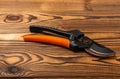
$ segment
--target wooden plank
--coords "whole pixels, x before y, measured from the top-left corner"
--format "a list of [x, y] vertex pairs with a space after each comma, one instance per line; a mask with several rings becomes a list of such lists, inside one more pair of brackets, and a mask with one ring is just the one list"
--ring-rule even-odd
[[[70, 13], [74, 14], [75, 13], [79, 13], [80, 15], [81, 11], [84, 11], [85, 13], [89, 11], [101, 12], [102, 10], [103, 14], [105, 11], [105, 13], [109, 11], [110, 13], [116, 13], [117, 11], [117, 15], [120, 11], [119, 10], [120, 1], [118, 0], [108, 0], [102, 1], [98, 0], [100, 1], [96, 0], [68, 0], [70, 1], [66, 0], [40, 0], [41, 1], [37, 0], [33, 1], [34, 0], [23, 0], [25, 1], [21, 0], [23, 1], [19, 0], [10, 0], [12, 1], [6, 0], [1, 0], [0, 5], [1, 10], [3, 13], [7, 13], [8, 12], [12, 13], [13, 10], [16, 13], [21, 13], [30, 12], [31, 14], [31, 10], [33, 12], [46, 12], [46, 13], [50, 12], [59, 13], [63, 12], [63, 13], [65, 12], [70, 14]], [[22, 8], [23, 7], [25, 8]], [[112, 9], [112, 12], [111, 11]]]
[[[91, 16], [87, 15], [89, 16], [67, 16], [57, 15], [41, 14], [19, 14], [21, 15], [17, 14], [1, 14], [0, 19], [0, 25], [3, 26], [5, 25], [6, 26], [1, 28], [3, 29], [0, 29], [0, 33], [8, 33], [6, 32], [10, 33], [23, 32], [21, 33], [25, 32], [29, 32], [28, 29], [29, 25], [34, 25], [32, 24], [39, 25], [49, 26], [57, 28], [62, 28], [66, 30], [77, 29], [78, 29], [84, 32], [97, 32], [95, 31], [100, 32], [117, 32], [119, 33], [120, 26], [119, 28], [120, 22], [119, 23], [120, 19], [120, 16]], [[23, 29], [21, 30], [14, 30], [12, 29]], [[12, 30], [8, 30], [5, 28], [8, 28]], [[100, 30], [95, 30], [98, 29]]]
[[[93, 77], [99, 76], [97, 77], [104, 76], [119, 76], [119, 63], [120, 65], [119, 59], [119, 55], [117, 58], [103, 59], [96, 58], [89, 55], [84, 52], [78, 53], [74, 53], [66, 49], [54, 46], [43, 45], [39, 44], [38, 46], [33, 44], [33, 46], [29, 45], [24, 46], [22, 45], [16, 46], [18, 45], [8, 46], [6, 45], [0, 46], [1, 50], [0, 51], [1, 52], [0, 57], [0, 61], [1, 66], [0, 69], [1, 74], [0, 74], [2, 77], [5, 76], [10, 76], [15, 77], [19, 76], [24, 77], [40, 77], [59, 76], [66, 77], [73, 76], [71, 77], [90, 76], [95, 76]], [[7, 51], [6, 49], [7, 47]], [[81, 72], [83, 73], [80, 73]]]

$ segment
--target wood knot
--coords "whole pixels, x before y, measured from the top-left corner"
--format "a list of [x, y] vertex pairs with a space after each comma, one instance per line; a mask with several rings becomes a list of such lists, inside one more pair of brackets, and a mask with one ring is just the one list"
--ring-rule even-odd
[[91, 5], [91, 0], [85, 0], [84, 4], [85, 6], [85, 10], [92, 11], [93, 11], [93, 9]]
[[8, 66], [7, 68], [7, 72], [11, 74], [15, 74], [21, 72], [22, 69], [16, 66]]
[[17, 15], [9, 14], [11, 15], [7, 15], [4, 21], [4, 22], [11, 23], [21, 22], [23, 20], [23, 16], [21, 15]]
[[32, 15], [28, 15], [29, 17], [28, 18], [28, 22], [32, 22], [30, 21], [37, 19], [37, 17]]
[[54, 16], [54, 19], [63, 19], [63, 17], [59, 16]]

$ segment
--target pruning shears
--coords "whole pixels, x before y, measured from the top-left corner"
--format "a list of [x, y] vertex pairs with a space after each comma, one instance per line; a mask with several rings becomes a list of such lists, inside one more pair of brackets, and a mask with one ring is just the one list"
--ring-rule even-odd
[[43, 26], [37, 26], [33, 25], [29, 27], [30, 31], [30, 32], [35, 33], [43, 33], [41, 34], [30, 35], [26, 35], [22, 38], [24, 38], [24, 41], [29, 42], [37, 42], [51, 44], [61, 46], [69, 49], [75, 52], [81, 51], [81, 49], [83, 49], [90, 54], [94, 56], [100, 57], [102, 58], [115, 56], [115, 52], [112, 50], [100, 44], [99, 44], [88, 37], [84, 35], [84, 33], [78, 30], [76, 30], [64, 31], [49, 27]]

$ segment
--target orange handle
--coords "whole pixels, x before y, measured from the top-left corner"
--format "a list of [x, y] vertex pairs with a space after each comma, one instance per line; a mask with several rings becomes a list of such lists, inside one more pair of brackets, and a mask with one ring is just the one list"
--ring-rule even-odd
[[62, 46], [68, 48], [70, 47], [70, 41], [67, 39], [55, 36], [45, 35], [25, 35], [27, 36], [23, 36], [24, 40], [24, 41], [28, 42], [26, 41], [31, 42], [39, 42], [44, 43], [57, 45]]

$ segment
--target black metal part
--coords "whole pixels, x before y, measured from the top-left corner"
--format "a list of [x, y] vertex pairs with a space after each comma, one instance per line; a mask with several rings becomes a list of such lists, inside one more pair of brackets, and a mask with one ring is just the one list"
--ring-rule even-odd
[[112, 50], [102, 45], [95, 42], [94, 41], [90, 47], [85, 49], [88, 53], [89, 51], [89, 54], [91, 54], [95, 56], [102, 57], [108, 57], [115, 56], [115, 52]]
[[93, 41], [92, 40], [85, 36], [82, 36], [81, 38], [73, 40], [71, 40], [70, 49], [74, 51], [80, 51], [78, 50], [88, 48], [92, 45]]
[[70, 49], [73, 51], [80, 51], [80, 49], [84, 49], [90, 54], [95, 55], [93, 56], [106, 57], [110, 57], [115, 55], [115, 52], [110, 49], [103, 46], [95, 42], [89, 38], [83, 35], [85, 34], [83, 33], [78, 30], [64, 31], [63, 31], [56, 29], [44, 26], [30, 26], [30, 31], [36, 33], [40, 33], [44, 31], [45, 31], [49, 32], [54, 33], [61, 36], [66, 37], [70, 40]]
[[69, 30], [71, 31], [66, 31], [71, 34], [69, 38], [71, 40], [75, 40], [79, 39], [84, 36], [84, 33], [79, 31], [80, 30]]

